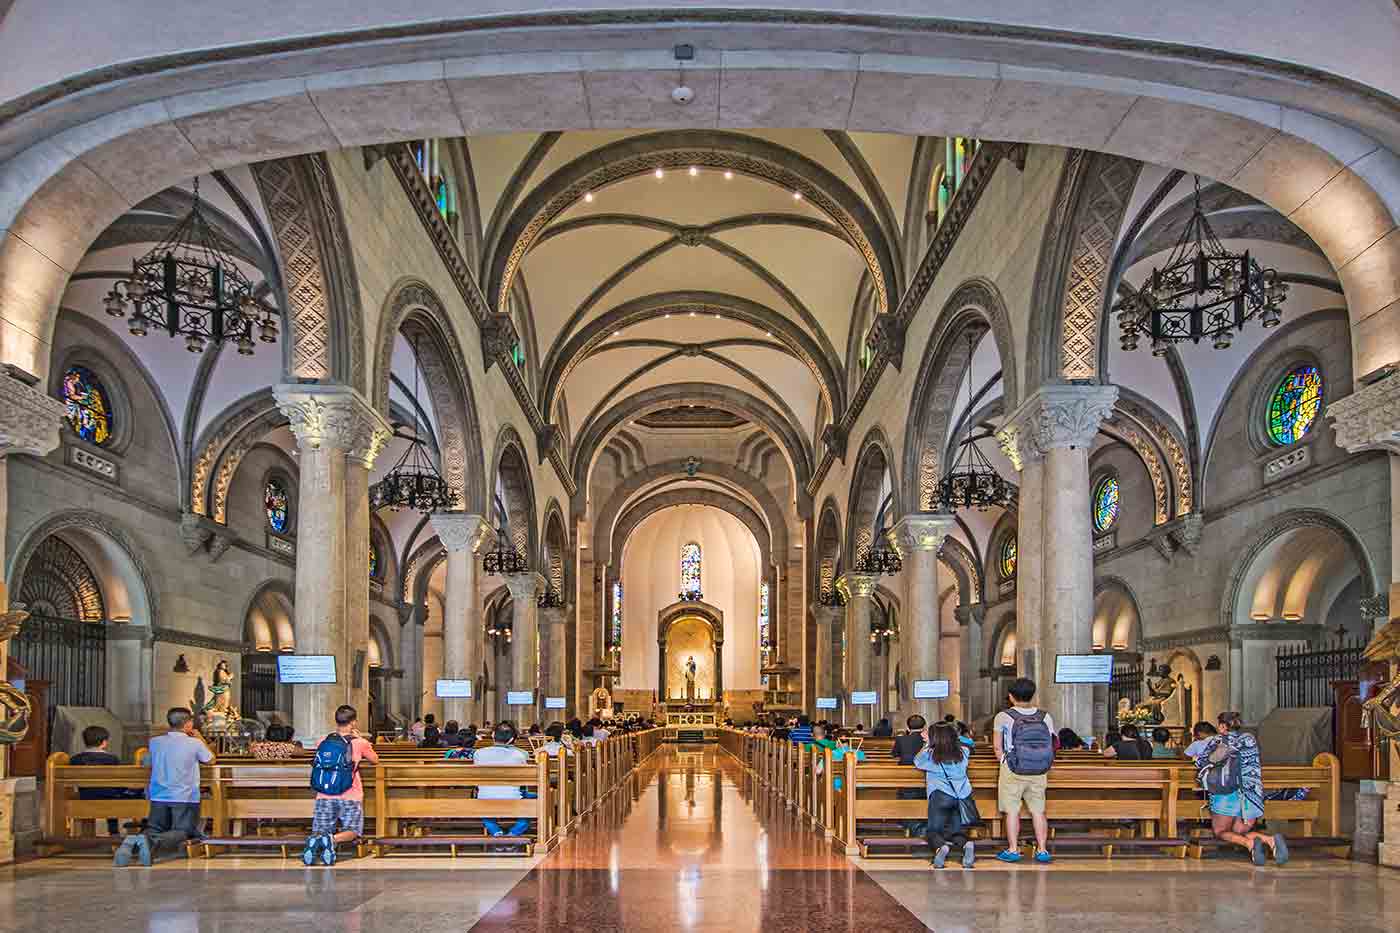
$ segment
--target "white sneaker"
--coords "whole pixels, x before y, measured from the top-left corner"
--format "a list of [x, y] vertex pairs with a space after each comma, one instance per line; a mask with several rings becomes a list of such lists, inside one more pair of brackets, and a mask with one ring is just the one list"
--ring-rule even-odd
[[116, 850], [113, 857], [113, 863], [114, 867], [126, 867], [130, 865], [133, 855], [136, 850], [136, 841], [139, 837], [132, 835], [128, 835], [122, 841]]
[[950, 846], [944, 843], [936, 852], [933, 861], [933, 866], [939, 869], [943, 868], [947, 858], [950, 853]]
[[973, 842], [969, 841], [963, 845], [962, 867], [969, 870], [975, 866], [975, 847]]

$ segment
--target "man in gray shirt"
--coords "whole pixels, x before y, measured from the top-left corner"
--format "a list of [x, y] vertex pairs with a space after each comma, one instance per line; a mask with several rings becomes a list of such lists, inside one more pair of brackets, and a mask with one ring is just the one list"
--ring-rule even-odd
[[128, 866], [134, 853], [144, 866], [151, 866], [155, 854], [163, 850], [175, 850], [187, 840], [201, 836], [200, 803], [200, 765], [213, 762], [215, 756], [195, 730], [193, 716], [189, 708], [171, 708], [167, 713], [168, 733], [150, 739], [148, 749], [151, 774], [147, 793], [150, 811], [145, 832], [126, 837], [114, 855], [114, 866]]

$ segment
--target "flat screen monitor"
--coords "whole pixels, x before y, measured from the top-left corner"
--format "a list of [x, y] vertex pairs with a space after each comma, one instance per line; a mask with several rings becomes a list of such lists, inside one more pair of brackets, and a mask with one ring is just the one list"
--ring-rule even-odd
[[524, 706], [531, 705], [535, 702], [532, 691], [508, 691], [507, 696], [507, 705], [519, 705]]
[[937, 699], [948, 698], [950, 694], [950, 682], [946, 680], [918, 680], [913, 683], [913, 699]]
[[545, 709], [565, 709], [565, 697], [545, 697]]
[[838, 709], [838, 702], [836, 697], [818, 697], [816, 700], [816, 709]]
[[282, 684], [337, 684], [336, 660], [334, 655], [277, 655], [278, 682]]
[[468, 679], [461, 680], [437, 679], [435, 687], [435, 696], [440, 699], [472, 699], [472, 681]]
[[852, 705], [877, 705], [877, 691], [865, 691], [863, 692], [852, 692], [850, 696], [850, 701]]
[[1093, 654], [1091, 655], [1057, 655], [1056, 659], [1055, 684], [1110, 684], [1112, 677], [1113, 656], [1109, 654]]

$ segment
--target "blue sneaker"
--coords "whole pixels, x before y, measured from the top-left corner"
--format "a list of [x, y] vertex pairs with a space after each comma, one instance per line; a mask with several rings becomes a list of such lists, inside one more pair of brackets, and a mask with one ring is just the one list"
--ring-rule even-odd
[[1022, 861], [1022, 856], [1019, 852], [1008, 849], [1004, 849], [995, 856], [996, 860], [1009, 863], [1017, 863]]
[[336, 846], [332, 836], [327, 835], [322, 837], [321, 862], [327, 866], [333, 866], [337, 861]]
[[317, 854], [322, 844], [323, 836], [312, 834], [307, 839], [301, 857], [303, 864], [309, 867], [315, 864]]
[[130, 864], [132, 857], [136, 850], [136, 836], [127, 836], [122, 841], [116, 850], [113, 857], [113, 863], [114, 867], [126, 867]]
[[150, 839], [143, 834], [135, 836], [134, 848], [138, 859], [143, 867], [151, 867], [153, 862], [153, 852]]
[[1035, 853], [1034, 859], [1037, 863], [1048, 864], [1053, 862], [1053, 857], [1047, 850], [1040, 850]]

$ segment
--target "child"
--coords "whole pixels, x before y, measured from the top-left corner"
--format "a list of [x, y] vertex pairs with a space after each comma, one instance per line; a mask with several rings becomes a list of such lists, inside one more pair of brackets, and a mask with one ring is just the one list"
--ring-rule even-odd
[[371, 744], [358, 733], [356, 709], [343, 704], [335, 712], [336, 732], [326, 736], [316, 748], [316, 763], [313, 767], [313, 781], [317, 781], [319, 772], [350, 769], [351, 777], [348, 788], [337, 793], [318, 791], [314, 805], [312, 833], [308, 838], [302, 856], [303, 863], [308, 866], [314, 864], [318, 853], [323, 864], [330, 866], [336, 863], [336, 845], [354, 841], [363, 834], [363, 786], [358, 767], [363, 759], [377, 764], [379, 760]]
[[[110, 736], [109, 731], [99, 725], [91, 725], [84, 729], [82, 735], [84, 751], [71, 757], [69, 765], [120, 765], [120, 759], [109, 752]], [[125, 788], [79, 788], [79, 799], [88, 800], [120, 799], [140, 795]], [[119, 833], [119, 820], [110, 817], [106, 822], [109, 835], [114, 836]]]

